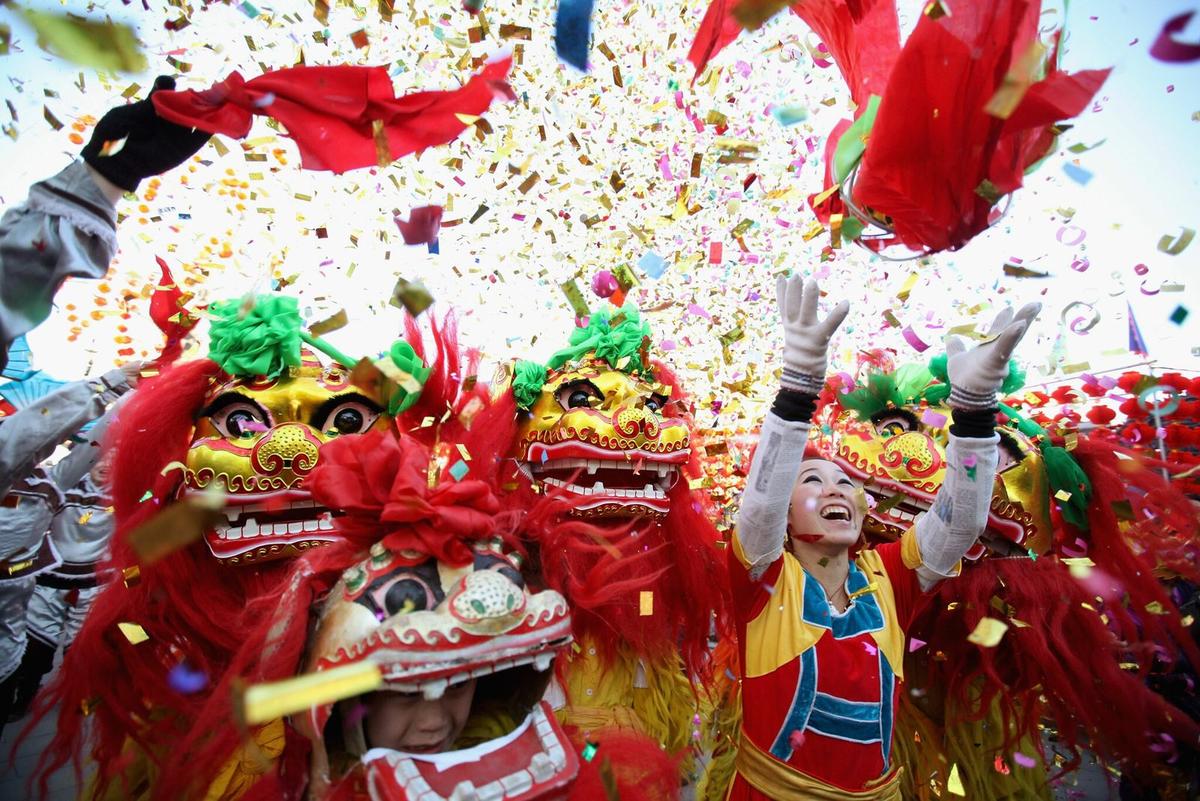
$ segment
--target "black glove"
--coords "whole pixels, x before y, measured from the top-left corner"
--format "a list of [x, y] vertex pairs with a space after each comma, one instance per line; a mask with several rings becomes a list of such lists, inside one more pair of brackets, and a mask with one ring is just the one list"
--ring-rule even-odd
[[[209, 133], [174, 124], [158, 116], [149, 97], [142, 100], [110, 110], [99, 121], [82, 153], [84, 161], [112, 183], [128, 191], [135, 191], [141, 179], [165, 172], [181, 164], [198, 151], [211, 138]], [[158, 76], [150, 93], [159, 90], [175, 90], [175, 79], [169, 76]], [[110, 156], [100, 155], [106, 143], [126, 139], [122, 149]]]

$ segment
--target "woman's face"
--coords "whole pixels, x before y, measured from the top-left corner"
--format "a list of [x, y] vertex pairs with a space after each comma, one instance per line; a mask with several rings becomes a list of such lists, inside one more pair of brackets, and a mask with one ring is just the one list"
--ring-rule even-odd
[[440, 698], [433, 700], [426, 699], [422, 693], [376, 692], [367, 698], [364, 725], [368, 746], [413, 753], [435, 754], [449, 750], [461, 734], [469, 716], [476, 683], [475, 678], [465, 682], [448, 687]]
[[858, 540], [865, 512], [865, 499], [860, 485], [850, 479], [835, 463], [821, 459], [809, 459], [802, 462], [798, 480], [793, 490], [789, 512], [790, 536], [822, 544], [850, 547]]

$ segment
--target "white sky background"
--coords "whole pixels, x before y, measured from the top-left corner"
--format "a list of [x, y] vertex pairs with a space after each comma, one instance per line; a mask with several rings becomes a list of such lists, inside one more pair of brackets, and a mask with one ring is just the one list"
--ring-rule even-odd
[[[832, 300], [848, 296], [854, 307], [833, 368], [851, 370], [856, 347], [891, 346], [906, 360], [921, 358], [882, 317], [887, 309], [931, 344], [950, 326], [991, 320], [995, 305], [1040, 299], [1047, 308], [1019, 354], [1031, 365], [1030, 384], [1060, 378], [1062, 366], [1094, 370], [1128, 364], [1126, 302], [1131, 303], [1152, 357], [1167, 368], [1200, 368], [1200, 293], [1197, 288], [1200, 241], [1175, 257], [1157, 251], [1158, 238], [1200, 226], [1200, 80], [1200, 62], [1171, 66], [1147, 53], [1164, 22], [1190, 6], [1174, 2], [1072, 2], [1063, 68], [1116, 67], [1095, 104], [1060, 140], [1060, 150], [1026, 181], [1004, 221], [957, 253], [939, 254], [928, 265], [884, 263], [848, 244], [830, 264], [818, 261], [829, 234], [802, 241], [814, 218], [804, 199], [820, 189], [825, 135], [850, 107], [836, 68], [820, 69], [806, 48], [817, 41], [797, 18], [787, 13], [727, 48], [713, 63], [719, 78], [691, 86], [686, 55], [707, 0], [598, 3], [593, 22], [592, 71], [587, 77], [556, 63], [553, 41], [553, 4], [489, 0], [484, 9], [492, 35], [474, 46], [465, 37], [475, 22], [455, 0], [399, 0], [392, 23], [381, 21], [374, 2], [331, 8], [325, 45], [310, 2], [257, 3], [256, 19], [237, 6], [197, 7], [182, 32], [163, 29], [180, 11], [153, 0], [150, 11], [115, 1], [26, 4], [134, 24], [151, 66], [144, 75], [101, 76], [45, 53], [13, 10], [0, 7], [0, 21], [13, 27], [13, 52], [0, 58], [0, 89], [16, 110], [17, 140], [0, 136], [0, 203], [19, 203], [28, 184], [59, 170], [80, 147], [69, 142], [70, 124], [82, 115], [101, 116], [133, 82], [147, 88], [157, 73], [177, 73], [166, 57], [192, 65], [180, 88], [203, 88], [237, 68], [247, 77], [295, 63], [301, 48], [308, 64], [388, 64], [398, 92], [454, 87], [472, 71], [464, 58], [514, 45], [497, 36], [502, 22], [533, 28], [511, 80], [520, 102], [494, 105], [486, 117], [495, 131], [480, 142], [470, 130], [459, 141], [386, 167], [339, 176], [302, 171], [294, 147], [260, 118], [246, 143], [267, 162], [248, 162], [236, 141], [200, 151], [209, 165], [169, 174], [145, 213], [124, 200], [120, 254], [103, 292], [96, 282], [72, 282], [59, 294], [59, 310], [30, 337], [39, 367], [64, 380], [105, 369], [116, 359], [120, 296], [131, 292], [129, 332], [138, 351], [158, 349], [142, 297], [158, 278], [153, 256], [161, 254], [204, 300], [270, 288], [272, 274], [296, 278], [290, 288], [313, 321], [345, 308], [352, 323], [328, 338], [352, 356], [385, 350], [399, 329], [400, 311], [386, 304], [397, 276], [424, 281], [442, 308], [459, 308], [466, 342], [484, 347], [488, 358], [545, 357], [562, 345], [573, 316], [558, 284], [575, 276], [593, 308], [603, 303], [587, 289], [594, 271], [656, 252], [671, 263], [661, 280], [644, 277], [636, 299], [701, 403], [724, 403], [724, 413], [704, 422], [743, 423], [771, 393], [776, 342], [772, 275], [785, 267], [819, 275]], [[448, 207], [439, 256], [403, 246], [391, 213], [430, 203]], [[760, 143], [754, 164], [717, 165], [713, 125], [699, 133], [676, 103], [673, 79], [692, 115], [725, 114], [730, 135]], [[1059, 319], [1076, 300], [1095, 306], [1100, 322], [1085, 335], [1070, 333]], [[805, 106], [809, 120], [785, 129], [768, 113], [770, 105]], [[250, 184], [243, 211], [217, 192], [228, 177]], [[1058, 242], [1066, 208], [1087, 238], [1075, 248]], [[1050, 279], [1004, 277], [1002, 265], [1014, 256]], [[723, 362], [717, 337], [739, 326], [746, 332]], [[677, 194], [685, 183], [699, 212], [673, 216]], [[729, 231], [745, 218], [753, 221], [744, 255]], [[1094, 175], [1084, 187], [1062, 169], [1069, 159]], [[71, 344], [68, 302], [88, 324]], [[906, 303], [895, 295], [914, 270], [919, 278]], [[902, 19], [910, 28], [921, 3], [902, 2]], [[702, 176], [689, 179], [692, 153], [703, 153]], [[365, 29], [371, 47], [355, 49], [349, 35]], [[1181, 326], [1167, 319], [1180, 304], [1192, 312]], [[725, 249], [721, 264], [708, 264], [710, 241]], [[534, 170], [541, 178], [526, 195], [516, 188]], [[43, 105], [67, 126], [56, 132], [43, 118]], [[1200, 42], [1200, 12], [1182, 38]], [[1061, 6], [1047, 4], [1046, 25], [1060, 23]], [[597, 213], [608, 218], [588, 229], [578, 220]], [[608, 183], [614, 170], [626, 181], [619, 194]], [[1076, 156], [1066, 146], [1104, 144]], [[1083, 274], [1069, 266], [1083, 256], [1091, 261]], [[483, 203], [490, 208], [475, 224], [466, 222]], [[285, 167], [270, 152], [278, 147], [288, 153]], [[624, 88], [614, 85], [613, 64], [620, 67]], [[744, 193], [741, 184], [753, 172], [759, 179]]]

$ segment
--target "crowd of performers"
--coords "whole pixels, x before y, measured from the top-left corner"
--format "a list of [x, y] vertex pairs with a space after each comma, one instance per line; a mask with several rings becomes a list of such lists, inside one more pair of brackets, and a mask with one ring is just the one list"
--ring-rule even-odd
[[[168, 344], [161, 358], [71, 385], [0, 421], [0, 635], [4, 719], [55, 723], [32, 789], [69, 763], [84, 777], [83, 797], [163, 799], [732, 799], [1049, 799], [1052, 778], [1075, 766], [1084, 747], [1121, 774], [1129, 798], [1193, 798], [1200, 729], [1190, 672], [1200, 655], [1181, 608], [1196, 578], [1197, 511], [1155, 462], [1078, 430], [1046, 430], [1003, 402], [1024, 380], [1012, 356], [1040, 308], [1007, 309], [971, 344], [954, 339], [929, 363], [898, 365], [887, 352], [870, 353], [853, 376], [827, 376], [829, 344], [851, 310], [832, 281], [823, 289], [797, 275], [777, 279], [782, 376], [760, 431], [732, 532], [722, 533], [702, 476], [712, 437], [696, 427], [688, 389], [651, 353], [652, 332], [632, 304], [593, 311], [546, 363], [513, 362], [492, 382], [479, 375], [479, 352], [459, 341], [452, 317], [409, 321], [396, 342], [365, 342], [349, 356], [307, 332], [294, 298], [272, 294], [209, 304], [209, 357], [182, 361], [180, 340], [193, 316], [177, 287], [160, 286]], [[160, 119], [147, 99], [105, 116], [80, 161], [39, 185], [0, 222], [0, 332], [5, 346], [44, 319], [62, 277], [103, 275], [115, 249], [115, 202], [123, 191], [190, 158], [208, 136]], [[45, 467], [50, 450], [74, 437], [69, 455]], [[34, 700], [61, 643], [61, 664]]]

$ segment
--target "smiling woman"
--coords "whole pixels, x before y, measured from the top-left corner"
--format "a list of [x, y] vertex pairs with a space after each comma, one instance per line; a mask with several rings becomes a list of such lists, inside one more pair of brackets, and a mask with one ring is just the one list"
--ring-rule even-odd
[[946, 477], [931, 509], [895, 542], [858, 552], [867, 505], [863, 487], [834, 462], [804, 457], [809, 425], [826, 368], [828, 343], [849, 310], [844, 302], [822, 321], [817, 318], [818, 285], [795, 277], [778, 281], [779, 306], [785, 332], [783, 386], [764, 423], [741, 507], [729, 560], [744, 675], [742, 682], [743, 733], [736, 760], [737, 772], [727, 798], [742, 801], [791, 798], [899, 800], [899, 771], [890, 759], [896, 699], [903, 677], [904, 633], [923, 592], [957, 572], [959, 560], [984, 530], [998, 456], [998, 436], [993, 432], [996, 398], [1011, 354], [1039, 309], [1035, 306], [1001, 313], [992, 327], [993, 337], [971, 350], [949, 341], [950, 404], [955, 415], [946, 456]]

